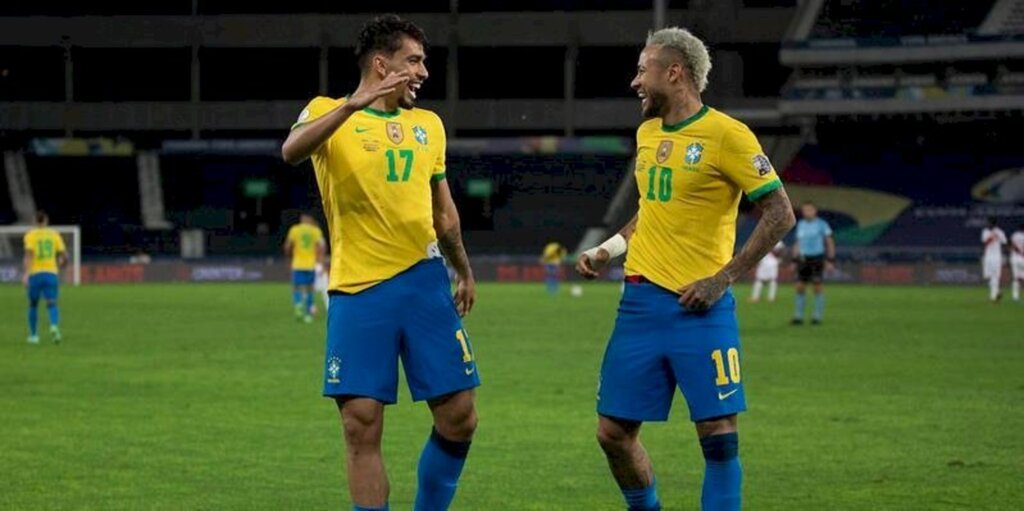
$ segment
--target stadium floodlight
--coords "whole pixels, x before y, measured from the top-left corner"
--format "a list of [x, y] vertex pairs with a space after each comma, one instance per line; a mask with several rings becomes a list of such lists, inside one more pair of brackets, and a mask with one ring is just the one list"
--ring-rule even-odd
[[[51, 225], [47, 227], [54, 230], [61, 234], [69, 251], [68, 255], [68, 263], [72, 269], [72, 283], [77, 286], [81, 284], [81, 230], [79, 225]], [[0, 259], [15, 259], [20, 263], [23, 253], [22, 239], [27, 232], [36, 227], [32, 225], [9, 225], [0, 227]]]

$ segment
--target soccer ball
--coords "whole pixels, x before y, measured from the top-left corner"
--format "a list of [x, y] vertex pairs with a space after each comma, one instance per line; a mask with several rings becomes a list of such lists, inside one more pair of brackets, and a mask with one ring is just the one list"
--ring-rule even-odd
[[570, 287], [570, 292], [571, 296], [576, 297], [581, 297], [583, 294], [583, 289], [581, 285], [575, 284]]

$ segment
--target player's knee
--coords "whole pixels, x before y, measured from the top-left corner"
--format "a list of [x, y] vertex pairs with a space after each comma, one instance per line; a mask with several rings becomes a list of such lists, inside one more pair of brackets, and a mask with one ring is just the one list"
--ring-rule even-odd
[[471, 440], [478, 424], [478, 416], [475, 407], [471, 406], [466, 409], [435, 421], [435, 427], [439, 433], [445, 438], [449, 440], [463, 442]]
[[57, 305], [57, 301], [55, 300], [47, 300], [47, 302], [46, 302], [48, 307], [54, 307]]
[[716, 418], [695, 423], [698, 435], [701, 439], [712, 436], [737, 432], [737, 415], [731, 415], [729, 416]]
[[345, 405], [341, 411], [343, 427], [346, 443], [351, 447], [378, 447], [381, 442], [383, 417], [382, 409], [378, 407], [368, 407]]
[[704, 458], [708, 461], [713, 462], [723, 462], [731, 460], [738, 456], [738, 435], [735, 431], [730, 433], [718, 434], [701, 438], [700, 441]]
[[599, 421], [596, 436], [598, 442], [604, 451], [619, 451], [628, 448], [636, 439], [638, 431], [638, 427], [630, 427], [612, 420], [603, 418]]

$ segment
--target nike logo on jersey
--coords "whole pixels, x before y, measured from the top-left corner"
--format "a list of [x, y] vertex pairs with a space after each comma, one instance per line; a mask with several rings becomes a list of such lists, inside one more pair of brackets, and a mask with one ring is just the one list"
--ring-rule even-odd
[[356, 126], [355, 131], [357, 134], [366, 132], [370, 130], [372, 128], [366, 127], [357, 127]]
[[728, 398], [737, 392], [738, 392], [738, 388], [728, 392], [723, 394], [723, 393], [719, 391], [718, 394], [718, 399], [720, 400], [724, 400]]
[[474, 367], [470, 368], [465, 368], [465, 373], [467, 376], [471, 375], [475, 372], [476, 368]]

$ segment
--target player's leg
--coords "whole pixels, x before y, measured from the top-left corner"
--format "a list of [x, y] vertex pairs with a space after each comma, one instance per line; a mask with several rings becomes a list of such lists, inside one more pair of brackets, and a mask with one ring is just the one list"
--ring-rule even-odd
[[752, 290], [751, 295], [749, 300], [751, 303], [755, 303], [759, 302], [763, 286], [763, 282], [760, 278], [756, 278], [752, 286]]
[[820, 324], [823, 318], [825, 304], [824, 283], [819, 279], [813, 283], [814, 295], [814, 308], [812, 318], [812, 324]]
[[690, 411], [690, 418], [696, 425], [706, 464], [702, 495], [702, 509], [706, 511], [738, 511], [740, 506], [741, 472], [737, 451], [736, 415], [746, 409], [746, 403], [740, 368], [741, 356], [738, 327], [735, 315], [735, 299], [728, 293], [705, 314], [687, 314], [680, 322], [680, 333], [670, 353], [670, 362]]
[[770, 302], [774, 302], [776, 298], [777, 292], [777, 282], [778, 284], [777, 278], [771, 278], [768, 283], [767, 300]]
[[806, 263], [801, 263], [801, 268], [799, 272], [798, 279], [795, 285], [795, 309], [792, 324], [803, 324], [806, 305], [806, 285], [807, 281], [803, 269], [803, 265]]
[[665, 421], [668, 417], [676, 382], [665, 360], [666, 345], [672, 341], [672, 318], [681, 314], [676, 295], [651, 284], [626, 284], [613, 331], [602, 362], [597, 409], [599, 416], [597, 438], [625, 500], [632, 510], [659, 510], [655, 479], [649, 459], [639, 439], [640, 423], [647, 421]]
[[384, 416], [384, 404], [372, 398], [352, 397], [338, 397], [336, 401], [341, 417], [346, 447], [346, 460], [348, 481], [350, 494], [355, 510], [388, 510], [389, 485], [381, 452]]
[[1021, 283], [1024, 282], [1024, 260], [1011, 260], [1012, 278], [1012, 297], [1014, 301], [1020, 301], [1020, 295]]
[[41, 288], [39, 278], [39, 274], [29, 276], [27, 292], [28, 304], [28, 319], [29, 333], [28, 342], [34, 344], [39, 342], [37, 330], [38, 322], [38, 304], [41, 294]]
[[545, 282], [548, 293], [553, 294], [557, 293], [559, 284], [557, 266], [550, 264], [545, 264]]
[[446, 510], [454, 498], [459, 480], [470, 448], [472, 437], [477, 425], [477, 415], [475, 407], [475, 390], [469, 389], [428, 401], [434, 420], [434, 426], [420, 456], [418, 467], [418, 482], [415, 509], [421, 511]]
[[657, 495], [656, 482], [651, 461], [639, 438], [642, 422], [615, 418], [599, 415], [597, 439], [607, 459], [611, 472], [623, 494], [629, 510], [634, 511], [660, 509], [660, 503]]
[[706, 465], [701, 498], [701, 509], [705, 511], [739, 511], [741, 507], [742, 470], [739, 459], [738, 446], [737, 415], [733, 415], [697, 422], [696, 427]]
[[46, 302], [49, 321], [51, 338], [53, 342], [58, 343], [61, 341], [62, 337], [59, 326], [59, 311], [57, 302], [59, 289], [59, 280], [57, 275], [48, 274], [42, 290], [42, 295]]
[[383, 423], [383, 405], [396, 402], [398, 375], [397, 371], [400, 335], [398, 325], [394, 318], [400, 314], [401, 303], [392, 292], [394, 287], [389, 280], [360, 293], [333, 295], [328, 317], [325, 356], [323, 396], [334, 398], [339, 407], [343, 423], [350, 490], [356, 509], [387, 509], [388, 483], [380, 451], [380, 439]]
[[304, 296], [303, 305], [304, 319], [307, 323], [312, 322], [312, 317], [314, 300], [313, 285], [311, 284], [307, 284], [303, 286], [303, 298]]
[[994, 302], [999, 300], [1000, 296], [1001, 265], [998, 261], [997, 261], [990, 262], [991, 268], [989, 272], [989, 281], [990, 299]]

